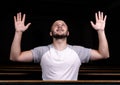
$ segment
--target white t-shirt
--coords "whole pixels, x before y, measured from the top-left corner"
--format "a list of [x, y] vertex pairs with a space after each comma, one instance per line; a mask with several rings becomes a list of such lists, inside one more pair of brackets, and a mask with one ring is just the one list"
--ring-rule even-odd
[[90, 55], [90, 50], [91, 49], [80, 46], [76, 46], [68, 45], [67, 46], [64, 50], [60, 51], [56, 50], [51, 43], [50, 45], [46, 46], [40, 46], [33, 49], [32, 48], [33, 58], [35, 63], [40, 63], [42, 70], [42, 76], [43, 80], [77, 80], [79, 71], [79, 69], [82, 63], [85, 63], [89, 61]]

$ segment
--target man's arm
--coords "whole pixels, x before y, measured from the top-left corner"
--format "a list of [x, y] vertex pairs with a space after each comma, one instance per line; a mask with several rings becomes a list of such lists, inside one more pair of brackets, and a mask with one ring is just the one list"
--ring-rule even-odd
[[17, 12], [17, 16], [14, 16], [14, 21], [15, 29], [15, 33], [13, 41], [11, 46], [10, 59], [10, 60], [15, 61], [25, 62], [29, 62], [32, 61], [33, 57], [32, 59], [32, 52], [31, 51], [27, 51], [21, 52], [21, 41], [22, 35], [25, 30], [27, 30], [31, 23], [29, 23], [25, 26], [24, 24], [25, 20], [25, 14], [23, 15], [23, 19], [21, 13], [22, 12], [18, 13]]
[[105, 33], [105, 27], [107, 15], [106, 17], [106, 14], [104, 18], [103, 13], [103, 12], [98, 11], [100, 12], [96, 13], [95, 14], [96, 23], [94, 24], [91, 20], [91, 24], [94, 29], [97, 30], [99, 42], [99, 45], [98, 50], [92, 49], [91, 52], [91, 58], [89, 59], [93, 60], [104, 59], [109, 58], [109, 51], [107, 39]]

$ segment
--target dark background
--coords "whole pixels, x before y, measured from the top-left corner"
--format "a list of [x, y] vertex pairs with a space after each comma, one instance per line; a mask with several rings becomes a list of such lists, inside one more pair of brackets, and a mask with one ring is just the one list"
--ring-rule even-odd
[[9, 60], [10, 49], [11, 45], [14, 35], [15, 30], [14, 27], [14, 21], [13, 17], [17, 12], [21, 12], [26, 14], [26, 20], [25, 25], [29, 22], [31, 22], [32, 23], [28, 30], [27, 30], [23, 33], [22, 42], [21, 46], [22, 50], [29, 50], [37, 46], [39, 46], [46, 45], [51, 43], [51, 38], [49, 35], [49, 31], [52, 24], [55, 20], [59, 19], [63, 19], [68, 24], [70, 31], [70, 35], [68, 38], [68, 43], [71, 44], [76, 45], [80, 45], [91, 48], [97, 48], [98, 44], [98, 40], [96, 31], [92, 28], [90, 22], [91, 20], [95, 21], [95, 12], [99, 11], [99, 10], [104, 12], [107, 16], [106, 26], [105, 30], [108, 41], [110, 52], [110, 58], [105, 60], [104, 60], [93, 61], [86, 64], [95, 66], [99, 65], [110, 66], [119, 66], [120, 64], [119, 59], [120, 61], [119, 50], [120, 44], [119, 38], [120, 34], [118, 30], [120, 29], [119, 24], [120, 26], [120, 12], [119, 14], [120, 8], [120, 1], [118, 0], [67, 0], [3, 0], [5, 1], [0, 1], [0, 53], [0, 64], [3, 65], [23, 65], [21, 64], [28, 65], [35, 64], [33, 63], [23, 63], [13, 62]]

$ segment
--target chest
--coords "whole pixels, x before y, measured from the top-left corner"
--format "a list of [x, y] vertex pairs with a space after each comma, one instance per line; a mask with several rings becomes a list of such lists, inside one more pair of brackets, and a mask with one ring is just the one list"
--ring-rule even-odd
[[70, 49], [66, 49], [62, 51], [58, 51], [54, 49], [51, 49], [51, 50], [47, 52], [47, 53], [43, 55], [41, 62], [42, 64], [52, 66], [65, 66], [65, 65], [69, 66], [73, 65], [80, 64], [80, 60], [79, 57], [76, 52]]

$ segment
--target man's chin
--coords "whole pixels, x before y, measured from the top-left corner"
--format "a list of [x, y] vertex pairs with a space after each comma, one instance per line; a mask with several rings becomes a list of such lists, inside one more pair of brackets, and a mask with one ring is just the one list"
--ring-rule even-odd
[[51, 37], [54, 37], [52, 38], [59, 39], [63, 39], [69, 37], [66, 35], [55, 35]]

